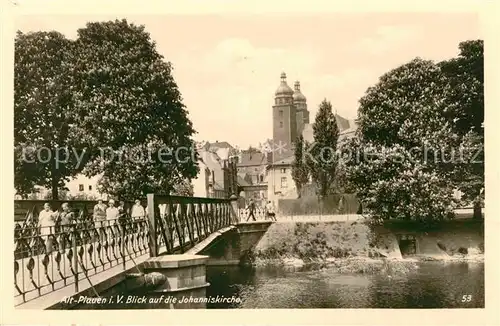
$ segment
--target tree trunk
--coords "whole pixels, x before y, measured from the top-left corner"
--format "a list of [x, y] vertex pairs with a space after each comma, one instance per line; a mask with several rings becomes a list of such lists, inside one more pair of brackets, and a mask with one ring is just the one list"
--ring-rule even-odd
[[477, 201], [474, 201], [473, 212], [473, 218], [476, 219], [481, 219], [482, 217], [482, 211], [481, 204], [479, 200], [475, 200]]
[[357, 214], [359, 215], [363, 214], [363, 210], [362, 205], [360, 202], [356, 213]]
[[58, 180], [56, 171], [55, 160], [52, 161], [51, 178], [51, 184], [52, 200], [57, 200], [59, 199], [58, 192]]
[[58, 183], [55, 177], [52, 177], [52, 199], [54, 200], [58, 200]]
[[324, 211], [324, 207], [325, 197], [321, 195], [320, 195], [318, 199], [319, 203], [320, 213], [320, 215], [323, 215]]

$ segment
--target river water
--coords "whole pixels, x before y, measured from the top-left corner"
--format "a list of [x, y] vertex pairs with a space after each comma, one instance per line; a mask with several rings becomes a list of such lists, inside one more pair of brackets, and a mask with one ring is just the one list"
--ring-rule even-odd
[[239, 298], [231, 303], [209, 303], [206, 308], [368, 308], [484, 308], [484, 262], [420, 262], [417, 269], [406, 274], [389, 276], [385, 274], [372, 275], [358, 274], [340, 274], [329, 268], [318, 269], [313, 267], [292, 268], [276, 267], [207, 267], [207, 281], [211, 284], [207, 291], [207, 296]]

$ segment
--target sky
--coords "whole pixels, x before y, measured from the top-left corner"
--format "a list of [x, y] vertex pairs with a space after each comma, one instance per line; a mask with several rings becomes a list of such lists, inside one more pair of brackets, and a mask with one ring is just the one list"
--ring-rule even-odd
[[56, 30], [71, 38], [76, 37], [76, 31], [90, 21], [102, 21], [126, 18], [130, 22], [144, 25], [157, 45], [157, 49], [174, 67], [173, 73], [196, 131], [195, 139], [199, 141], [226, 141], [241, 148], [259, 144], [272, 136], [272, 109], [274, 92], [279, 85], [281, 72], [286, 72], [289, 86], [299, 79], [302, 92], [306, 97], [313, 122], [319, 103], [324, 99], [329, 100], [338, 114], [352, 120], [357, 116], [358, 101], [369, 87], [375, 84], [382, 74], [417, 57], [439, 61], [458, 55], [458, 43], [465, 40], [481, 38], [478, 16], [474, 13], [406, 13], [356, 13], [236, 15], [227, 15], [89, 16], [40, 16], [16, 17], [15, 28], [24, 32]]

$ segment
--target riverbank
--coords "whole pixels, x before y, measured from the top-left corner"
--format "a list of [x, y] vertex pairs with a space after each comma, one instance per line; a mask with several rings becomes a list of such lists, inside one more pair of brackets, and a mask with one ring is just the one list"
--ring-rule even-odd
[[[436, 227], [431, 230], [420, 230], [413, 225], [405, 225], [398, 223], [375, 227], [370, 227], [363, 221], [330, 222], [288, 223], [273, 224], [254, 249], [246, 255], [244, 261], [246, 265], [261, 266], [283, 266], [298, 267], [306, 265], [319, 265], [334, 269], [341, 273], [406, 273], [417, 268], [417, 263], [423, 261], [439, 261], [448, 262], [471, 261], [484, 261], [484, 247], [483, 224], [477, 221], [451, 221]], [[410, 256], [402, 255], [398, 241], [403, 233], [404, 238], [409, 235], [415, 239], [416, 252]]]

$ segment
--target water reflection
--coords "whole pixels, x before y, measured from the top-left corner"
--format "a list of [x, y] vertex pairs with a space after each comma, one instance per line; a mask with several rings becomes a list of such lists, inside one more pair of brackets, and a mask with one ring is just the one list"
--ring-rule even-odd
[[[417, 270], [404, 275], [389, 276], [385, 274], [371, 275], [358, 274], [354, 275], [339, 274], [329, 268], [318, 269], [318, 265], [299, 268], [285, 268], [273, 267], [261, 268], [239, 267], [207, 267], [207, 279], [212, 284], [207, 290], [207, 295], [211, 296], [240, 297], [243, 303], [225, 304], [216, 303], [209, 304], [207, 308], [406, 308], [477, 308], [484, 307], [484, 263], [472, 262], [456, 262], [452, 263], [434, 262], [421, 262]], [[464, 295], [471, 295], [470, 302], [461, 302]]]

